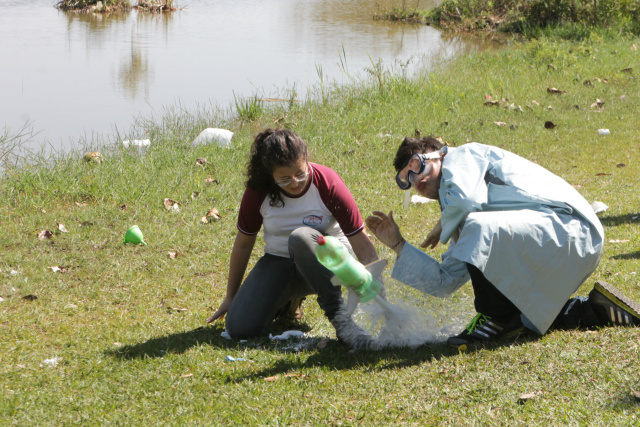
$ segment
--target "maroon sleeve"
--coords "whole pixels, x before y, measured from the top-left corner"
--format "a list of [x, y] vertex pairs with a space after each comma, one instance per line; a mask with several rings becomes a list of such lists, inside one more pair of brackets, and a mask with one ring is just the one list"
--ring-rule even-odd
[[249, 235], [256, 235], [260, 230], [262, 226], [263, 220], [260, 210], [261, 205], [266, 197], [266, 193], [263, 194], [250, 188], [247, 188], [243, 195], [238, 216], [237, 227], [240, 232]]
[[343, 180], [334, 170], [322, 165], [312, 164], [315, 173], [313, 177], [314, 183], [318, 189], [323, 202], [332, 213], [346, 237], [355, 235], [364, 228], [364, 222], [353, 197]]

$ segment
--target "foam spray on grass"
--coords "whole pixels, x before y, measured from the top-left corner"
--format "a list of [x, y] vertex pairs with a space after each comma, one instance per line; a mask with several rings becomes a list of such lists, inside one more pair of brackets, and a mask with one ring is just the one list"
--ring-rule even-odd
[[317, 236], [316, 255], [320, 263], [332, 271], [345, 287], [353, 289], [361, 301], [360, 309], [356, 316], [360, 322], [367, 324], [367, 329], [377, 337], [377, 346], [381, 348], [386, 347], [414, 347], [427, 343], [433, 343], [442, 341], [452, 333], [452, 328], [459, 328], [453, 324], [443, 326], [438, 324], [434, 317], [403, 302], [391, 303], [379, 293], [382, 288], [380, 282], [360, 263], [353, 257], [339, 240], [331, 236]]

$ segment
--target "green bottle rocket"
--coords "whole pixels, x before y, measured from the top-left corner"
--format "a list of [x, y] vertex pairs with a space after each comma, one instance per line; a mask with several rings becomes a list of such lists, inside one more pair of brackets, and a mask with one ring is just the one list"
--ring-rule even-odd
[[365, 266], [356, 260], [339, 240], [332, 236], [321, 236], [316, 239], [318, 244], [315, 251], [318, 261], [329, 270], [335, 274], [345, 287], [353, 289], [361, 302], [365, 302], [369, 301], [379, 294], [382, 287], [379, 281], [375, 279]]

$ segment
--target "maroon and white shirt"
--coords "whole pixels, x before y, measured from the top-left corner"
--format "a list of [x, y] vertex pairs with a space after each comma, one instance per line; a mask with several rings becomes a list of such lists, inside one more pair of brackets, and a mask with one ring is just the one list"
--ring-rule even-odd
[[248, 235], [256, 235], [264, 226], [265, 253], [289, 258], [288, 239], [292, 231], [300, 227], [307, 226], [340, 239], [347, 248], [352, 249], [347, 238], [356, 234], [364, 228], [364, 222], [352, 195], [339, 175], [331, 169], [322, 165], [309, 163], [311, 183], [305, 192], [293, 197], [283, 194], [284, 206], [275, 207], [270, 205], [268, 194], [247, 187], [241, 202], [237, 225], [239, 231]]

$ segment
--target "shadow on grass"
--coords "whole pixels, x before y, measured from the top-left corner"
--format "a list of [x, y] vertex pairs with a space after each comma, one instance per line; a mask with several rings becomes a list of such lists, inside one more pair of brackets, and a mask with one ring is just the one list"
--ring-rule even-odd
[[610, 216], [604, 216], [600, 218], [600, 222], [601, 222], [603, 226], [616, 226], [624, 224], [636, 224], [640, 222], [640, 219], [638, 218], [640, 215], [639, 213], [629, 213], [629, 214]]
[[[175, 333], [164, 336], [152, 338], [138, 344], [128, 345], [104, 351], [107, 356], [125, 359], [135, 359], [156, 358], [163, 357], [169, 354], [180, 354], [184, 353], [191, 348], [204, 344], [219, 348], [237, 348], [240, 343], [238, 340], [229, 340], [221, 337], [221, 333], [225, 330], [223, 324], [217, 324], [199, 327], [189, 331]], [[300, 323], [280, 322], [276, 321], [272, 327], [272, 333], [277, 334], [293, 327], [304, 332], [310, 331], [311, 327], [304, 323]], [[258, 338], [269, 342], [269, 338]]]
[[640, 251], [629, 253], [616, 255], [611, 257], [611, 259], [622, 260], [640, 259]]
[[224, 331], [224, 326], [220, 325], [200, 327], [192, 330], [149, 339], [141, 343], [132, 345], [127, 345], [105, 351], [107, 356], [125, 359], [139, 359], [163, 357], [168, 354], [181, 354], [193, 347], [204, 344], [224, 348], [235, 347], [238, 343], [225, 339], [219, 335]]
[[[235, 383], [243, 381], [261, 381], [265, 378], [290, 373], [298, 372], [302, 369], [320, 366], [333, 370], [362, 370], [366, 373], [373, 373], [389, 369], [393, 370], [427, 363], [460, 354], [460, 349], [449, 347], [443, 343], [423, 345], [417, 348], [390, 348], [377, 351], [361, 351], [350, 353], [347, 347], [333, 339], [326, 347], [317, 351], [306, 358], [285, 358], [278, 360], [271, 366], [262, 370], [249, 373], [245, 372], [239, 372], [237, 377], [229, 377], [226, 381]], [[464, 353], [471, 353], [484, 350], [491, 351], [505, 347], [522, 345], [540, 339], [537, 334], [526, 332], [514, 338], [475, 346], [469, 346]]]

